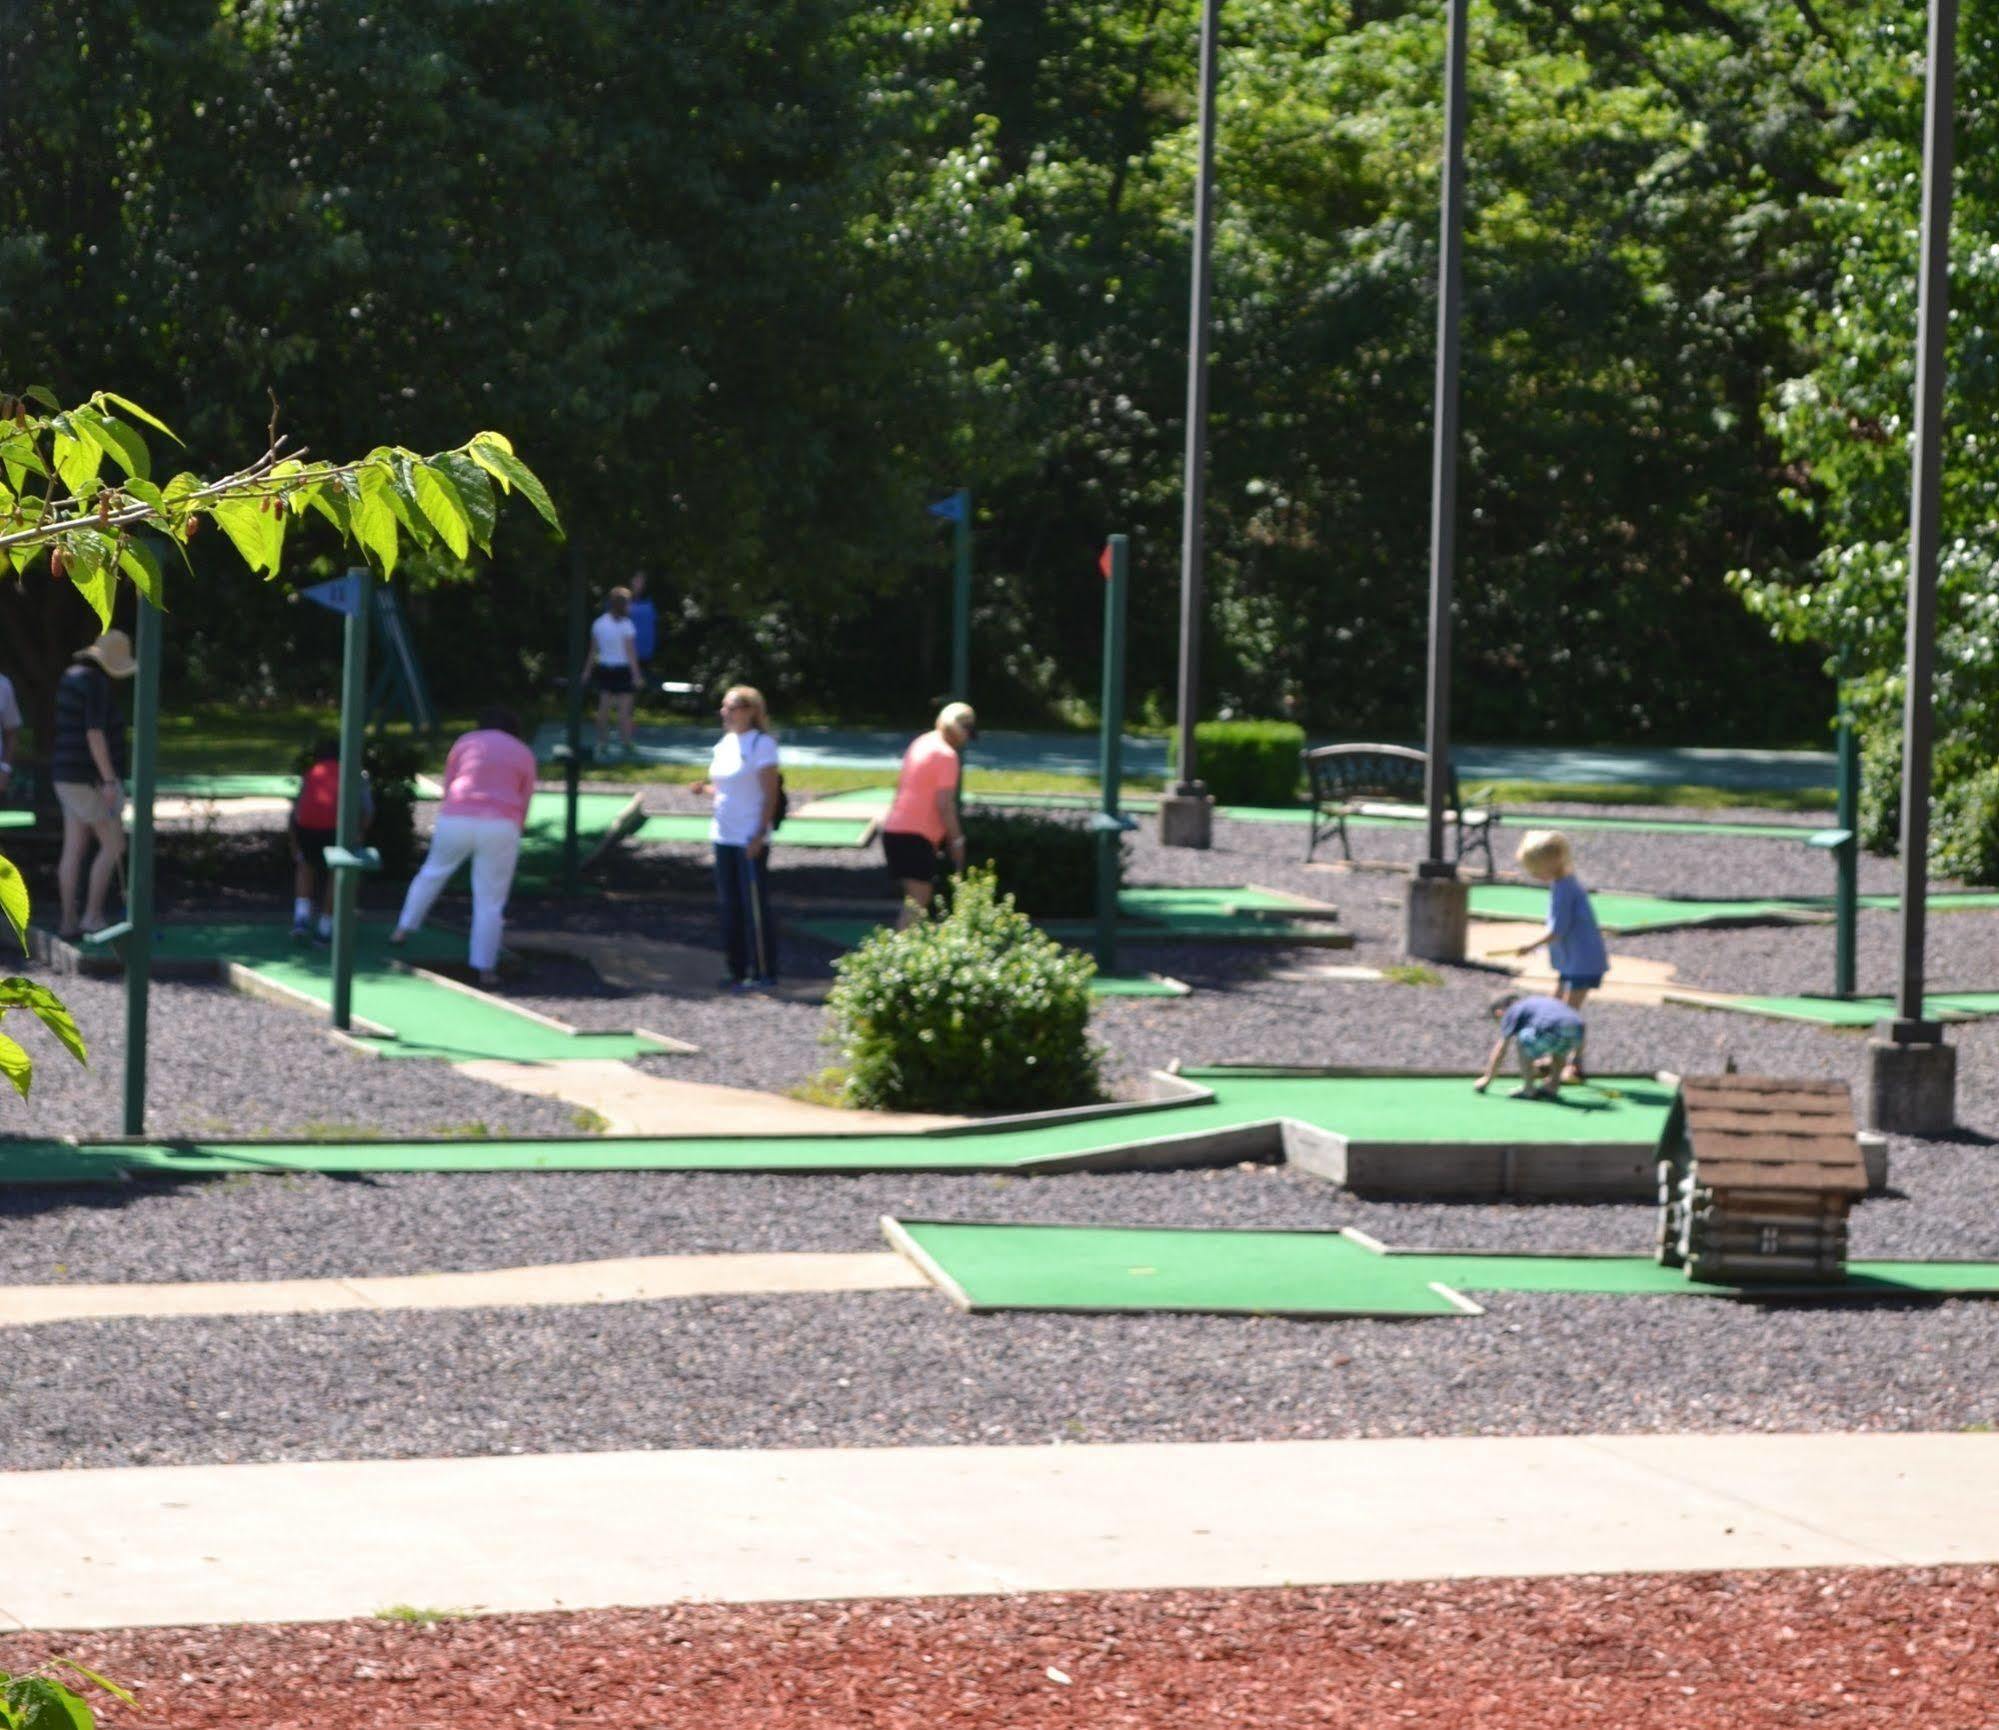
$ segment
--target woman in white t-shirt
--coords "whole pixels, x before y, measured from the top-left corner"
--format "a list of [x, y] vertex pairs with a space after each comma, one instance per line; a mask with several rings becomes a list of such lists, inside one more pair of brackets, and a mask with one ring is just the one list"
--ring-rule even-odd
[[769, 849], [781, 794], [778, 748], [769, 731], [765, 700], [756, 689], [738, 684], [725, 693], [720, 712], [725, 731], [713, 750], [709, 780], [694, 789], [714, 795], [711, 830], [727, 972], [720, 982], [724, 988], [751, 991], [771, 988], [777, 981], [777, 935], [768, 898]]
[[615, 705], [624, 754], [630, 758], [634, 749], [634, 697], [640, 678], [636, 625], [629, 615], [631, 592], [622, 585], [609, 591], [604, 612], [593, 621], [582, 677], [586, 687], [593, 683], [600, 695], [595, 729], [597, 756], [604, 757], [606, 731], [610, 713]]

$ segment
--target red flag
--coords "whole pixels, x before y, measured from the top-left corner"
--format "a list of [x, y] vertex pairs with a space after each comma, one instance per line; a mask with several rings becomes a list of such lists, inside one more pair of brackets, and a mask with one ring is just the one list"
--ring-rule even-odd
[[1112, 575], [1112, 550], [1108, 541], [1104, 547], [1098, 562], [1104, 580], [1109, 581]]

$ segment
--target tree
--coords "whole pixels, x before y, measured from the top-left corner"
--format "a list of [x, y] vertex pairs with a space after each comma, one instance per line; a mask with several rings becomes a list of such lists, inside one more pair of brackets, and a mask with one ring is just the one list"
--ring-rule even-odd
[[[206, 523], [216, 525], [251, 571], [273, 580], [282, 567], [288, 530], [313, 512], [389, 577], [405, 547], [443, 548], [462, 560], [474, 546], [490, 554], [500, 498], [517, 490], [558, 534], [560, 519], [542, 483], [503, 435], [490, 431], [426, 457], [404, 447], [378, 447], [355, 461], [311, 460], [272, 424], [263, 456], [212, 481], [186, 471], [156, 483], [145, 428], [175, 438], [163, 422], [128, 398], [103, 390], [67, 410], [47, 386], [30, 385], [19, 395], [0, 393], [0, 553], [17, 583], [45, 559], [50, 577], [69, 583], [108, 627], [118, 584], [128, 580], [150, 605], [165, 606], [165, 572], [148, 536], [159, 536], [183, 555]], [[0, 978], [0, 1021], [17, 1009], [32, 1014], [78, 1059], [85, 1058], [84, 1040], [64, 1004], [47, 988], [20, 977]], [[0, 912], [26, 951], [30, 902], [20, 870], [0, 855]], [[25, 1098], [32, 1080], [32, 1058], [18, 1042], [0, 1032], [0, 1071]]]

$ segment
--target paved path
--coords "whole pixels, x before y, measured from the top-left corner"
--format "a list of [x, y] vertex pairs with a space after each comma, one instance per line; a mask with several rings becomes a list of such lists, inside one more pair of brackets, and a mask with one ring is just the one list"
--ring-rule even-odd
[[0, 1286], [0, 1328], [89, 1319], [334, 1313], [364, 1310], [434, 1310], [589, 1305], [723, 1295], [932, 1289], [926, 1277], [897, 1252], [719, 1253], [627, 1258], [477, 1271], [284, 1280]]
[[676, 1603], [1095, 1589], [1223, 1588], [1506, 1575], [1999, 1562], [1999, 1435], [1693, 1436], [1392, 1440], [1192, 1445], [681, 1452], [40, 1472], [0, 1476], [0, 1554], [35, 1558], [0, 1581], [0, 1626], [71, 1628], [348, 1618], [396, 1605], [517, 1612]]
[[[1479, 746], [1466, 744], [1453, 751], [1461, 778], [1469, 780], [1522, 779], [1593, 784], [1693, 785], [1742, 791], [1829, 788], [1835, 783], [1832, 753], [1696, 748], [1654, 749]], [[1095, 735], [991, 731], [982, 733], [969, 756], [971, 767], [1094, 777], [1099, 761]], [[796, 767], [894, 772], [914, 732], [800, 727], [785, 729], [781, 742], [787, 761]], [[648, 727], [640, 730], [637, 756], [649, 763], [707, 765], [715, 741], [712, 727]], [[1123, 760], [1127, 775], [1162, 778], [1169, 772], [1165, 739], [1126, 737]], [[535, 738], [537, 754], [545, 760], [561, 738], [561, 728], [547, 725]]]

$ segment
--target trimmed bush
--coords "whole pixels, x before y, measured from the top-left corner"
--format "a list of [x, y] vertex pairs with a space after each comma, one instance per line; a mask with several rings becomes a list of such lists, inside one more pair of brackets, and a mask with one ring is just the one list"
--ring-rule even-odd
[[1902, 766], [1900, 731], [1870, 731], [1862, 736], [1860, 795], [1858, 805], [1858, 836], [1864, 851], [1889, 857], [1899, 850]]
[[[1095, 911], [1098, 844], [1085, 819], [974, 809], [966, 813], [967, 865], [987, 866], [996, 874], [999, 891], [1010, 896], [1021, 911], [1035, 918], [1085, 917]], [[1118, 885], [1122, 887], [1123, 845], [1114, 854]]]
[[[1293, 722], [1270, 720], [1221, 720], [1198, 722], [1195, 732], [1198, 775], [1219, 805], [1286, 806], [1298, 804], [1303, 771], [1301, 756], [1306, 744], [1304, 729]], [[1177, 772], [1177, 734], [1170, 749]]]
[[973, 869], [958, 878], [948, 914], [895, 932], [881, 931], [835, 963], [838, 979], [830, 995], [831, 1041], [840, 1045], [846, 1070], [844, 1102], [862, 1108], [947, 1112], [1032, 1110], [1084, 1104], [1101, 1098], [1100, 1053], [1089, 1038], [1091, 958], [1056, 944], [1000, 893], [990, 870]]

